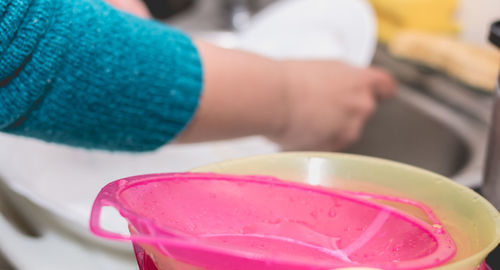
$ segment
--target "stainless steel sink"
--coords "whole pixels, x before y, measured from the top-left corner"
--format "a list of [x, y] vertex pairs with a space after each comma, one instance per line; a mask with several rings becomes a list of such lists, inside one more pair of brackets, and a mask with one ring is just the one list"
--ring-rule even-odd
[[402, 87], [395, 99], [381, 103], [377, 112], [367, 124], [360, 140], [345, 151], [347, 152], [385, 158], [413, 165], [453, 178], [458, 181], [469, 186], [479, 186], [481, 178], [482, 160], [484, 156], [484, 146], [487, 132], [485, 125], [456, 112], [420, 93], [415, 89]]
[[[476, 187], [480, 185], [487, 132], [487, 128], [485, 123], [467, 114], [463, 114], [426, 95], [421, 89], [411, 88], [403, 85], [395, 99], [382, 103], [373, 118], [367, 123], [362, 138], [345, 152], [378, 157], [389, 159], [417, 166], [452, 178], [459, 182], [468, 186]], [[237, 35], [228, 28], [221, 27], [224, 18], [216, 14], [221, 15], [220, 2], [200, 1], [198, 5], [189, 13], [168, 22], [197, 36], [224, 47], [237, 47]], [[399, 70], [403, 70], [401, 66], [395, 65], [391, 57], [377, 52], [375, 60], [378, 64], [392, 70], [398, 75]], [[450, 91], [446, 95], [454, 95], [453, 87], [444, 87]], [[472, 108], [476, 111], [478, 107], [488, 109], [480, 104]], [[262, 1], [262, 8], [271, 1]]]
[[[487, 133], [487, 123], [479, 120], [469, 114], [461, 112], [429, 96], [419, 89], [402, 85], [399, 90], [396, 98], [381, 103], [375, 115], [368, 122], [359, 141], [349, 148], [345, 152], [384, 158], [409, 164], [426, 169], [451, 178], [462, 184], [472, 187], [476, 187], [480, 185]], [[224, 32], [206, 32], [198, 33], [204, 38], [222, 46], [231, 47], [236, 44], [236, 40], [231, 32]]]

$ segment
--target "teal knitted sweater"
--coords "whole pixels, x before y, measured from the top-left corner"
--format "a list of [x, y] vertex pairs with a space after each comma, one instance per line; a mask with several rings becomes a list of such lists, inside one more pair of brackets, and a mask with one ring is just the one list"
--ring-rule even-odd
[[129, 151], [144, 151], [158, 148], [176, 136], [188, 123], [196, 110], [202, 86], [202, 74], [199, 56], [190, 39], [180, 32], [159, 23], [143, 20], [116, 10], [101, 0], [0, 0], [0, 130], [14, 134], [33, 137], [47, 141], [88, 148]]

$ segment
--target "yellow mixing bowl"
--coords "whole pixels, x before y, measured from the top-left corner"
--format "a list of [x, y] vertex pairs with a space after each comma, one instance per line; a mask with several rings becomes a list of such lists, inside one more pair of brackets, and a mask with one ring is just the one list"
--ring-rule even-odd
[[[282, 153], [227, 161], [206, 166], [195, 169], [196, 172], [210, 172], [236, 174], [259, 174], [272, 175], [287, 180], [350, 190], [405, 197], [425, 203], [433, 209], [457, 244], [457, 254], [449, 263], [436, 269], [465, 270], [477, 269], [487, 256], [500, 242], [500, 214], [489, 202], [475, 192], [444, 177], [428, 171], [407, 165], [386, 160], [345, 154], [308, 152]], [[426, 217], [422, 213], [401, 205], [392, 205], [420, 217]]]

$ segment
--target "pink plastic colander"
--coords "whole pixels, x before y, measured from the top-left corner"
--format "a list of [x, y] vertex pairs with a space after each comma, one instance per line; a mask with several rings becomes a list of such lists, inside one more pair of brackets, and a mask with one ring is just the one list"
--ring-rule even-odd
[[[419, 269], [436, 267], [450, 260], [456, 253], [455, 243], [437, 218], [429, 208], [415, 201], [378, 195], [329, 189], [285, 181], [266, 176], [242, 176], [194, 173], [144, 175], [122, 179], [109, 184], [101, 190], [93, 205], [90, 223], [90, 230], [100, 237], [119, 240], [130, 240], [136, 244], [136, 253], [146, 259], [140, 260], [141, 269], [154, 269], [154, 263], [146, 258], [142, 247], [152, 247], [173, 260], [204, 269], [224, 270], [233, 269], [328, 269], [347, 267], [372, 267], [384, 269]], [[129, 223], [132, 234], [128, 236], [120, 235], [100, 229], [100, 213], [103, 206], [114, 206]], [[413, 205], [426, 213], [428, 220], [424, 221], [391, 207], [378, 203], [372, 199], [393, 201]]]

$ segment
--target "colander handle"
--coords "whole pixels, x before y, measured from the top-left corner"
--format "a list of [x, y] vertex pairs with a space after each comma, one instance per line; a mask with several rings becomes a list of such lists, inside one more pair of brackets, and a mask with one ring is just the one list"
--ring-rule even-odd
[[132, 241], [133, 236], [129, 235], [124, 235], [109, 231], [102, 228], [100, 222], [101, 213], [103, 207], [110, 206], [118, 210], [119, 210], [115, 203], [110, 199], [108, 194], [101, 191], [98, 195], [93, 204], [90, 216], [89, 225], [90, 231], [94, 234], [100, 237], [114, 240], [123, 241]]
[[[93, 204], [90, 216], [89, 225], [90, 231], [94, 234], [100, 237], [113, 240], [122, 241], [128, 241], [151, 244], [157, 244], [162, 241], [160, 239], [153, 237], [139, 234], [135, 235], [125, 235], [109, 231], [102, 228], [100, 223], [101, 219], [101, 214], [103, 207], [109, 206], [114, 208], [120, 212], [120, 208], [113, 195], [112, 196], [113, 192], [105, 191], [101, 191], [98, 195]], [[112, 185], [116, 183], [111, 183]]]
[[[113, 195], [114, 192], [105, 191], [101, 191], [98, 195], [93, 204], [90, 216], [89, 225], [90, 231], [97, 236], [108, 239], [120, 241], [130, 241], [137, 243], [152, 244], [152, 245], [172, 243], [178, 242], [182, 239], [186, 239], [189, 237], [178, 232], [170, 231], [171, 232], [162, 231], [162, 237], [157, 237], [153, 235], [144, 235], [137, 232], [137, 234], [125, 235], [109, 231], [102, 228], [100, 221], [102, 208], [109, 206], [114, 208], [120, 212], [123, 215], [120, 211], [121, 208]], [[136, 221], [140, 223], [147, 224], [148, 220], [143, 220], [139, 217], [135, 217]], [[113, 186], [117, 183], [110, 183], [111, 190], [118, 190]], [[150, 230], [154, 230], [151, 227]]]

